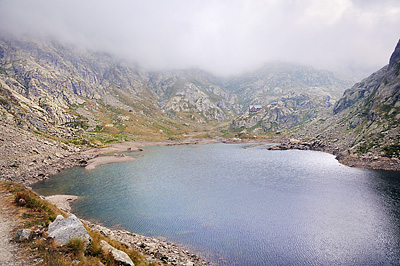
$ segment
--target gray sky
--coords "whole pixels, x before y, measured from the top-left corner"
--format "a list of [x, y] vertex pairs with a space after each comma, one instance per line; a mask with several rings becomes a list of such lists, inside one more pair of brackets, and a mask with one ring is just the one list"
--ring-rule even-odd
[[387, 64], [390, 56], [400, 36], [400, 0], [394, 0], [146, 0], [26, 0], [0, 0], [0, 31], [22, 34], [29, 34], [51, 35], [86, 48], [106, 51], [136, 62], [147, 68], [175, 68], [198, 67], [219, 75], [228, 75], [254, 69], [269, 61], [279, 61], [294, 62], [344, 73], [360, 73], [366, 75]]

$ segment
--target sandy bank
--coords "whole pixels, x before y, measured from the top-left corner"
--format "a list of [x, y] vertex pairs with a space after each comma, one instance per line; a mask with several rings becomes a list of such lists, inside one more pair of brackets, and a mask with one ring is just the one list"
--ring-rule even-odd
[[115, 163], [126, 162], [135, 160], [135, 158], [133, 157], [121, 155], [116, 155], [112, 156], [104, 156], [98, 157], [91, 159], [86, 163], [88, 163], [85, 167], [86, 170], [90, 170], [94, 169], [98, 166], [106, 164]]
[[[126, 156], [120, 153], [125, 152], [135, 152], [142, 151], [142, 147], [153, 146], [165, 146], [188, 145], [208, 144], [215, 143], [220, 143], [221, 141], [214, 139], [191, 139], [187, 140], [170, 140], [158, 142], [128, 142], [116, 143], [112, 144], [108, 147], [87, 150], [81, 153], [94, 158], [87, 161], [87, 165], [85, 167], [86, 170], [91, 170], [98, 166], [106, 164], [115, 163], [126, 162], [135, 160], [135, 158], [130, 156]], [[114, 153], [114, 156], [103, 156], [110, 153]]]
[[[188, 140], [170, 140], [159, 142], [129, 142], [115, 143], [108, 147], [93, 149], [84, 152], [84, 154], [89, 155], [95, 158], [88, 160], [85, 169], [91, 170], [98, 166], [106, 164], [115, 163], [126, 162], [135, 160], [135, 158], [121, 154], [123, 152], [135, 152], [142, 151], [142, 147], [153, 146], [166, 146], [189, 145], [196, 145], [217, 143], [221, 143], [221, 140], [213, 139], [190, 139]], [[99, 156], [102, 155], [109, 154], [110, 152], [115, 154], [112, 156]]]
[[72, 211], [71, 210], [71, 208], [70, 203], [78, 199], [78, 196], [70, 195], [51, 195], [53, 196], [49, 196], [45, 197], [45, 199], [57, 206], [57, 207], [63, 211], [68, 212]]

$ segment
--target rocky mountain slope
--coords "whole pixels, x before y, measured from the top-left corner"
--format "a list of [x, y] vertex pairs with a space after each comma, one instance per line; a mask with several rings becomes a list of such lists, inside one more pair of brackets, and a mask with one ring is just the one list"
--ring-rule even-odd
[[[351, 86], [354, 82], [343, 78], [337, 77], [332, 73], [325, 71], [316, 70], [310, 67], [279, 63], [267, 65], [263, 68], [255, 72], [246, 74], [232, 80], [228, 83], [227, 87], [242, 97], [240, 102], [244, 114], [234, 119], [231, 125], [231, 129], [245, 129], [255, 134], [260, 134], [268, 132], [275, 132], [288, 129], [317, 117], [328, 112], [330, 107], [338, 100], [345, 90]], [[246, 108], [251, 104], [258, 104], [263, 107], [261, 111], [256, 113], [252, 113]]]
[[87, 51], [52, 40], [17, 39], [2, 37], [0, 41], [0, 112], [1, 120], [18, 127], [33, 131], [37, 131], [65, 139], [76, 140], [87, 139], [92, 143], [103, 143], [112, 140], [120, 141], [126, 139], [136, 140], [144, 136], [149, 138], [164, 139], [176, 136], [200, 136], [206, 132], [213, 131], [212, 135], [221, 135], [218, 125], [225, 125], [239, 114], [247, 111], [250, 104], [260, 104], [264, 109], [255, 115], [246, 115], [234, 120], [232, 128], [249, 128], [258, 134], [290, 128], [318, 115], [334, 103], [349, 84], [348, 80], [339, 78], [328, 72], [319, 71], [309, 67], [287, 64], [270, 64], [257, 71], [229, 79], [223, 79], [196, 69], [153, 72], [145, 71], [134, 64], [104, 53]]
[[330, 116], [323, 117], [313, 122], [298, 129], [295, 135], [301, 138], [308, 138], [317, 143], [320, 148], [336, 153], [341, 157], [355, 155], [362, 155], [377, 158], [382, 156], [392, 158], [400, 158], [400, 152], [400, 40], [390, 59], [389, 64], [360, 82], [356, 84], [350, 89], [346, 90], [342, 98], [336, 103]]
[[47, 40], [19, 40], [2, 38], [0, 42], [0, 84], [1, 96], [0, 113], [3, 119], [12, 124], [32, 130], [39, 130], [54, 135], [65, 137], [65, 132], [60, 132], [60, 126], [67, 127], [67, 137], [73, 137], [74, 130], [69, 129], [78, 128], [115, 134], [120, 133], [139, 135], [166, 136], [201, 129], [200, 122], [214, 122], [228, 119], [232, 114], [225, 107], [224, 100], [227, 96], [226, 92], [215, 84], [203, 80], [199, 83], [193, 78], [177, 73], [159, 75], [143, 71], [133, 64], [106, 54], [80, 50], [74, 47]]
[[149, 75], [149, 86], [157, 96], [160, 108], [171, 118], [177, 118], [183, 120], [187, 117], [190, 119], [199, 123], [205, 123], [211, 121], [216, 121], [220, 122], [225, 121], [232, 117], [237, 112], [234, 108], [235, 101], [223, 86], [219, 79], [208, 73], [194, 69], [182, 71], [151, 72]]

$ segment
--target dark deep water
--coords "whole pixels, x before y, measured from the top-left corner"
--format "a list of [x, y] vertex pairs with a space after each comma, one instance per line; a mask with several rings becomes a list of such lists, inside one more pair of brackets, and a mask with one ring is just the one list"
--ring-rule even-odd
[[244, 149], [242, 144], [211, 144], [194, 146], [148, 147], [136, 161], [102, 166], [90, 171], [80, 168], [69, 169], [47, 180], [33, 185], [34, 190], [44, 195], [57, 194], [82, 195], [82, 199], [73, 204], [73, 212], [82, 218], [101, 222], [108, 226], [118, 226], [131, 231], [149, 236], [163, 236], [168, 240], [189, 246], [198, 253], [209, 254], [211, 259], [221, 265], [400, 265], [400, 173], [350, 168], [339, 164], [332, 155], [310, 151], [268, 151], [265, 146]]

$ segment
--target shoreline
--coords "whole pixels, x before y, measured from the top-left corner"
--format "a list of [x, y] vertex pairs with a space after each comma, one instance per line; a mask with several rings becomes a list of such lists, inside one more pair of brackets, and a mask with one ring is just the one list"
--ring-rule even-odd
[[[53, 174], [65, 169], [77, 166], [85, 167], [88, 171], [96, 167], [105, 164], [132, 161], [137, 158], [117, 153], [126, 152], [138, 152], [143, 150], [142, 147], [155, 146], [199, 145], [205, 144], [228, 143], [226, 144], [237, 143], [257, 143], [261, 142], [270, 143], [276, 143], [276, 140], [264, 139], [245, 140], [237, 139], [192, 139], [188, 140], [169, 141], [155, 142], [132, 142], [116, 143], [104, 148], [94, 149], [78, 152], [63, 160], [71, 159], [73, 163], [68, 164], [62, 163], [58, 163], [52, 164], [54, 171], [48, 171], [52, 174], [44, 175], [44, 180]], [[183, 246], [158, 238], [145, 236], [124, 230], [116, 230], [102, 226], [98, 222], [94, 223], [81, 219], [91, 229], [97, 231], [113, 240], [116, 240], [150, 257], [148, 262], [160, 262], [167, 261], [173, 263], [179, 262], [175, 265], [197, 265], [201, 266], [209, 265], [213, 265], [213, 263], [204, 259], [209, 256], [202, 257], [191, 252]], [[54, 204], [60, 209], [72, 215], [70, 203], [80, 198], [74, 195], [51, 195], [44, 198]], [[37, 183], [40, 179], [35, 178], [30, 180], [29, 184]], [[102, 156], [110, 153], [115, 153], [111, 156]], [[252, 146], [257, 146], [260, 144], [253, 144]]]
[[[276, 143], [276, 140], [268, 139], [229, 139], [219, 138], [217, 139], [198, 139], [176, 140], [172, 141], [144, 142], [124, 142], [112, 144], [108, 147], [92, 149], [84, 152], [84, 154], [94, 154], [95, 157], [87, 161], [87, 165], [85, 167], [86, 170], [91, 170], [95, 169], [95, 167], [106, 164], [133, 161], [137, 159], [130, 156], [126, 156], [121, 152], [136, 152], [143, 151], [143, 147], [156, 146], [169, 146], [192, 145], [200, 145], [222, 143], [260, 143], [258, 142]], [[114, 153], [113, 155], [105, 156], [103, 155]], [[257, 146], [260, 144], [254, 144], [250, 146]]]
[[79, 197], [80, 196], [70, 195], [52, 195], [50, 196], [44, 197], [44, 199], [55, 205], [61, 210], [68, 213], [71, 213], [71, 207], [70, 203], [78, 199]]
[[86, 170], [92, 170], [99, 166], [107, 164], [116, 163], [127, 162], [136, 160], [136, 158], [129, 156], [123, 156], [116, 154], [113, 156], [108, 156], [96, 157], [87, 161], [87, 165], [85, 167]]
[[[193, 139], [172, 141], [146, 142], [125, 142], [112, 144], [108, 147], [80, 151], [79, 149], [74, 150], [69, 156], [65, 156], [54, 163], [43, 163], [43, 167], [39, 167], [36, 171], [28, 173], [20, 173], [23, 178], [23, 182], [18, 182], [25, 185], [35, 183], [61, 171], [61, 170], [78, 166], [84, 167], [88, 170], [93, 169], [97, 166], [109, 163], [115, 163], [136, 160], [132, 156], [117, 155], [123, 152], [138, 152], [143, 150], [142, 147], [155, 146], [198, 145], [218, 143], [237, 144], [241, 144], [249, 143], [250, 145], [244, 148], [250, 148], [260, 145], [256, 143], [280, 143], [282, 144], [270, 146], [271, 149], [280, 150], [294, 149], [307, 150], [315, 150], [329, 153], [335, 155], [334, 152], [330, 152], [319, 147], [311, 147], [305, 142], [300, 141], [294, 144], [283, 146], [282, 145], [286, 141], [281, 139], [232, 139], [217, 138], [213, 139]], [[144, 254], [150, 256], [153, 261], [161, 261], [158, 255], [165, 253], [166, 258], [170, 258], [175, 261], [181, 257], [190, 261], [190, 259], [196, 260], [195, 265], [212, 265], [211, 263], [175, 244], [156, 238], [143, 236], [124, 230], [114, 230], [103, 226], [98, 223], [94, 223], [82, 220], [91, 228], [120, 242], [134, 248]], [[346, 156], [342, 157], [338, 156], [335, 158], [341, 163], [348, 166], [376, 169], [370, 166], [382, 166], [382, 160], [385, 160], [386, 165], [390, 165], [391, 159], [387, 158], [381, 159], [364, 155], [364, 161], [357, 157]], [[59, 201], [59, 203], [54, 203], [66, 212], [71, 213], [71, 209], [68, 204], [79, 197], [71, 195], [54, 195], [54, 199], [50, 196], [45, 199]], [[400, 170], [400, 161], [398, 160], [394, 168], [384, 170]], [[115, 153], [111, 156], [104, 156], [104, 155]], [[374, 165], [368, 164], [373, 161]]]
[[309, 142], [301, 140], [295, 139], [288, 139], [279, 144], [270, 146], [268, 149], [271, 150], [291, 150], [295, 149], [302, 150], [308, 150], [319, 151], [334, 155], [336, 160], [340, 163], [347, 166], [352, 167], [366, 169], [377, 170], [396, 171], [400, 171], [400, 160], [396, 158], [382, 157], [384, 156], [376, 155], [371, 153], [363, 154], [351, 154], [339, 153], [339, 150], [337, 149], [326, 147], [315, 142]]
[[[210, 261], [206, 261], [203, 257], [190, 252], [185, 246], [170, 242], [165, 239], [161, 239], [161, 237], [150, 237], [138, 234], [125, 230], [108, 228], [97, 222], [93, 222], [77, 217], [91, 230], [96, 231], [112, 240], [115, 240], [129, 247], [129, 248], [134, 249], [145, 255], [149, 256], [147, 260], [151, 263], [167, 261], [176, 265], [196, 265], [200, 266], [213, 265]], [[72, 215], [70, 203], [80, 198], [79, 196], [71, 195], [52, 195], [41, 198], [48, 201], [63, 211]]]

